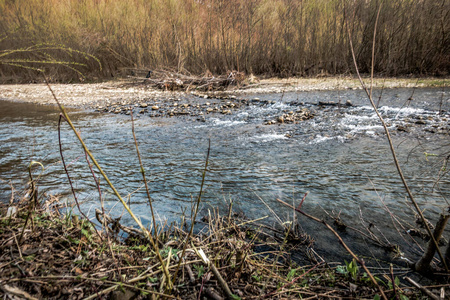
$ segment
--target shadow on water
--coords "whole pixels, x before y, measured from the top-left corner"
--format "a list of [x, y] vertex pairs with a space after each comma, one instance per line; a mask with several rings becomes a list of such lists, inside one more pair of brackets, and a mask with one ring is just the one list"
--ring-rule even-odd
[[[359, 91], [286, 93], [280, 102], [280, 95], [258, 95], [262, 100], [271, 100], [263, 105], [250, 105], [231, 115], [207, 115], [204, 123], [188, 117], [172, 118], [150, 118], [144, 115], [135, 120], [136, 131], [156, 211], [160, 220], [179, 220], [183, 208], [189, 211], [191, 200], [198, 192], [209, 138], [212, 146], [210, 161], [203, 198], [203, 211], [212, 208], [226, 209], [230, 200], [250, 219], [268, 215], [267, 223], [271, 225], [277, 222], [259, 198], [269, 204], [282, 220], [292, 219], [292, 214], [275, 199], [298, 203], [305, 192], [310, 191], [303, 208], [311, 214], [326, 218], [328, 214], [339, 215], [344, 222], [356, 226], [372, 223], [392, 243], [408, 247], [409, 241], [401, 240], [384, 205], [399, 218], [413, 225], [414, 217], [395, 169], [381, 127]], [[434, 182], [442, 165], [442, 156], [449, 153], [448, 131], [449, 127], [448, 100], [444, 104], [444, 113], [439, 114], [441, 91], [430, 89], [415, 90], [415, 100], [406, 103], [411, 91], [407, 89], [384, 90], [381, 110], [393, 132], [394, 142], [407, 179], [425, 213], [433, 220], [449, 205], [450, 188], [448, 176], [442, 178], [437, 187]], [[40, 191], [72, 198], [60, 161], [57, 132], [58, 111], [55, 107], [0, 101], [0, 194], [2, 201], [8, 201], [11, 194], [9, 181], [19, 190], [26, 184], [26, 167], [32, 159], [42, 162], [47, 167], [39, 183]], [[133, 143], [130, 116], [104, 114], [75, 110], [71, 110], [71, 117], [86, 143], [122, 195], [130, 195], [131, 207], [145, 223], [151, 220]], [[64, 124], [63, 139], [64, 154], [84, 209], [92, 213], [99, 204], [98, 196], [81, 148], [68, 128]], [[315, 238], [317, 251], [330, 259], [339, 259], [343, 253], [334, 237], [317, 224], [300, 218], [301, 227]], [[296, 124], [263, 125], [264, 121], [299, 107], [306, 107], [315, 113], [315, 118]], [[107, 187], [103, 184], [103, 195], [107, 207], [119, 216], [123, 210]], [[350, 245], [367, 254], [367, 248], [359, 237], [343, 233]], [[321, 100], [329, 101], [350, 100], [354, 106], [346, 107], [316, 105]], [[133, 224], [128, 216], [124, 214], [123, 223]], [[407, 133], [398, 128], [405, 124], [409, 125]], [[415, 248], [408, 250], [414, 255]]]

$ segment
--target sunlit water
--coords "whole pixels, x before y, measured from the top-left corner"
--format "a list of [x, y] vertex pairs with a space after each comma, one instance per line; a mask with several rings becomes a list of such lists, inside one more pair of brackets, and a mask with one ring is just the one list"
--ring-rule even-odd
[[[207, 115], [204, 123], [191, 118], [151, 118], [142, 115], [135, 120], [136, 133], [158, 219], [162, 221], [178, 221], [184, 210], [189, 215], [192, 201], [198, 196], [209, 140], [211, 141], [211, 153], [202, 202], [202, 213], [209, 208], [218, 208], [225, 212], [231, 199], [235, 209], [250, 218], [269, 217], [264, 220], [268, 224], [276, 224], [276, 219], [262, 200], [284, 221], [292, 218], [292, 213], [275, 199], [298, 204], [305, 192], [310, 191], [302, 209], [314, 215], [326, 218], [326, 213], [340, 215], [344, 222], [359, 226], [362, 219], [379, 227], [391, 242], [401, 244], [384, 204], [391, 213], [413, 224], [414, 214], [395, 168], [383, 130], [374, 112], [361, 91], [310, 92], [248, 96], [271, 101], [264, 105], [249, 105], [230, 116]], [[445, 175], [437, 181], [442, 172], [443, 160], [450, 151], [449, 134], [449, 94], [439, 89], [415, 89], [412, 102], [407, 100], [411, 95], [412, 89], [384, 90], [379, 107], [393, 133], [394, 145], [407, 180], [421, 207], [435, 221], [439, 213], [448, 206], [450, 195], [449, 176]], [[13, 184], [17, 198], [26, 186], [28, 165], [33, 159], [40, 162], [46, 167], [38, 183], [40, 193], [63, 195], [62, 199], [73, 200], [61, 162], [57, 128], [59, 113], [54, 107], [0, 101], [0, 201], [9, 201]], [[88, 146], [122, 195], [130, 201], [132, 210], [145, 222], [150, 222], [149, 209], [132, 135], [130, 117], [82, 111], [71, 111], [71, 118]], [[99, 196], [83, 153], [68, 125], [63, 123], [62, 132], [63, 151], [76, 192], [84, 210], [91, 213], [99, 204]], [[317, 240], [317, 246], [326, 255], [333, 257], [339, 252], [337, 243], [319, 224], [300, 218], [302, 227]], [[303, 107], [315, 111], [316, 115], [313, 119], [295, 124], [263, 125], [264, 121], [288, 111]], [[102, 194], [107, 208], [117, 217], [123, 209], [101, 178]], [[343, 103], [347, 100], [352, 100], [353, 107], [317, 106], [318, 101], [334, 101]], [[396, 127], [405, 123], [411, 124], [408, 132], [398, 131]], [[126, 213], [122, 220], [129, 225], [134, 224]], [[425, 120], [425, 124], [415, 124], [416, 120]], [[375, 91], [377, 101], [380, 91]], [[40, 172], [35, 166], [35, 176]]]

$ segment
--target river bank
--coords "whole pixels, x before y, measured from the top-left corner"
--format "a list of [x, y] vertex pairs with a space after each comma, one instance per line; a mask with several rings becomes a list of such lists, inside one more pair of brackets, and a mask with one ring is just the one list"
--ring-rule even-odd
[[[152, 235], [151, 244], [139, 230], [126, 227], [99, 210], [96, 214], [99, 225], [75, 214], [56, 197], [39, 197], [39, 202], [24, 196], [19, 202], [0, 205], [0, 296], [25, 299], [154, 299], [159, 297], [166, 299], [294, 299], [306, 297], [334, 298], [339, 297], [380, 299], [381, 292], [388, 297], [421, 297], [420, 289], [432, 295], [444, 291], [445, 285], [425, 287], [418, 285], [408, 276], [408, 284], [401, 283], [398, 277], [409, 273], [407, 268], [391, 267], [390, 272], [383, 268], [372, 268], [372, 272], [378, 272], [377, 277], [370, 277], [357, 266], [355, 261], [345, 264], [326, 262], [310, 247], [313, 241], [309, 236], [292, 227], [285, 227], [285, 233], [272, 229], [263, 231], [258, 221], [241, 219], [231, 211], [224, 217], [214, 211], [199, 222], [204, 229], [194, 236], [190, 236], [185, 229], [189, 224], [162, 226], [158, 235]], [[291, 259], [291, 251], [304, 251], [312, 262], [300, 265]]]
[[[82, 108], [101, 108], [118, 103], [125, 105], [154, 101], [176, 100], [187, 93], [183, 91], [167, 91], [153, 88], [142, 81], [130, 80], [119, 80], [99, 83], [75, 84], [51, 84], [53, 90], [63, 105]], [[319, 78], [255, 79], [251, 83], [241, 86], [231, 86], [222, 91], [206, 92], [187, 91], [188, 94], [196, 96], [200, 99], [211, 98], [233, 98], [240, 95], [309, 91], [332, 90], [362, 89], [359, 80], [349, 77], [324, 77]], [[37, 84], [14, 84], [0, 85], [0, 98], [14, 101], [29, 102], [39, 104], [54, 104], [54, 100], [45, 83]], [[450, 78], [375, 78], [374, 83], [374, 88], [394, 88], [445, 87], [450, 84]], [[369, 84], [370, 79], [364, 79]]]

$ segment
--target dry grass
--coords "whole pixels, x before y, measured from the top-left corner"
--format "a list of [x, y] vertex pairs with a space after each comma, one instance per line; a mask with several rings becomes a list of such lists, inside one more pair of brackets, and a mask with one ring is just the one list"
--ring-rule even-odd
[[[230, 70], [236, 70], [248, 73], [284, 76], [305, 76], [349, 73], [352, 69], [352, 60], [345, 25], [347, 19], [361, 72], [368, 72], [370, 68], [372, 41], [372, 32], [379, 1], [373, 0], [342, 1], [246, 0], [210, 0], [92, 1], [21, 0], [17, 1], [0, 1], [1, 18], [0, 27], [4, 33], [0, 38], [0, 50], [23, 48], [42, 43], [62, 44], [69, 48], [93, 55], [101, 61], [103, 67], [101, 72], [95, 59], [90, 59], [79, 70], [93, 79], [131, 75], [132, 71], [160, 68], [168, 68], [179, 73], [193, 73], [198, 75], [208, 72], [223, 74]], [[446, 22], [450, 9], [448, 1], [401, 1], [384, 1], [378, 24], [375, 72], [387, 76], [410, 74], [446, 75], [450, 67], [449, 48], [450, 23]], [[39, 60], [49, 54], [63, 61], [71, 61], [83, 59], [81, 54], [50, 50], [7, 57]], [[12, 66], [1, 65], [0, 75], [4, 81], [22, 79], [33, 80], [37, 76], [33, 70], [18, 69]], [[79, 80], [80, 75], [62, 66], [58, 65], [46, 68], [51, 70], [52, 80]]]
[[[212, 211], [202, 219], [202, 229], [188, 242], [184, 257], [179, 257], [188, 233], [183, 230], [185, 224], [160, 228], [159, 234], [160, 252], [172, 278], [178, 262], [182, 260], [182, 269], [171, 291], [164, 290], [165, 279], [160, 263], [147, 239], [137, 230], [122, 226], [110, 218], [97, 236], [89, 222], [71, 213], [70, 207], [60, 204], [58, 197], [40, 197], [41, 207], [30, 210], [27, 197], [11, 205], [0, 204], [0, 297], [16, 296], [28, 299], [123, 299], [149, 299], [158, 295], [165, 299], [197, 299], [203, 296], [213, 299], [293, 299], [308, 297], [334, 298], [339, 297], [363, 297], [374, 298], [378, 291], [369, 281], [367, 276], [354, 265], [331, 266], [321, 261], [310, 246], [312, 241], [307, 235], [291, 230], [289, 234], [275, 231], [262, 231], [256, 220], [243, 220], [231, 213], [225, 218]], [[388, 296], [403, 295], [417, 297], [418, 293], [411, 287], [398, 283], [394, 291], [387, 276], [379, 276], [383, 289]], [[308, 250], [311, 262], [300, 265], [291, 260], [290, 251]], [[5, 215], [9, 205], [17, 208], [17, 213], [10, 217]], [[127, 238], [121, 238], [123, 232], [128, 232]], [[405, 272], [401, 270], [395, 270], [396, 275]], [[25, 222], [31, 212], [30, 221]], [[102, 218], [100, 211], [96, 217]]]

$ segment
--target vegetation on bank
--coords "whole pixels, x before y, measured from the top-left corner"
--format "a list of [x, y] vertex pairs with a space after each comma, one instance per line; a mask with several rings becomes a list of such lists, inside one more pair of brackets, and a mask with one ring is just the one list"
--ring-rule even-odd
[[[14, 1], [0, 1], [1, 20], [0, 55], [0, 75], [3, 82], [36, 80], [37, 72], [31, 69], [15, 68], [16, 61], [29, 61], [31, 66], [47, 61], [46, 68], [49, 79], [68, 81], [80, 79], [80, 74], [51, 61], [80, 61], [91, 55], [88, 60], [74, 67], [91, 79], [97, 78], [101, 79], [129, 75], [142, 75], [139, 71], [166, 69], [179, 73], [200, 75], [205, 73], [222, 74], [235, 70], [250, 74], [276, 76], [311, 76], [321, 74], [352, 74], [353, 65], [349, 42], [351, 38], [360, 72], [370, 72], [373, 31], [380, 0], [336, 0], [326, 1], [306, 0], [302, 1], [286, 0], [205, 0], [93, 1], [19, 0]], [[450, 23], [446, 21], [450, 12], [450, 3], [444, 0], [432, 1], [402, 1], [383, 1], [378, 20], [374, 72], [386, 76], [415, 75], [447, 75], [450, 68]], [[9, 49], [21, 49], [11, 53]], [[39, 49], [28, 50], [37, 45]], [[99, 71], [98, 62], [103, 66]]]
[[[10, 204], [0, 203], [0, 296], [30, 299], [206, 299], [267, 299], [334, 298], [339, 297], [379, 299], [379, 287], [391, 299], [420, 299], [423, 291], [438, 294], [441, 287], [447, 285], [423, 286], [408, 277], [413, 284], [401, 280], [410, 270], [400, 267], [372, 268], [379, 286], [374, 285], [367, 274], [353, 261], [338, 263], [325, 262], [312, 248], [312, 238], [290, 226], [285, 232], [274, 229], [264, 230], [257, 220], [244, 220], [230, 210], [228, 216], [221, 216], [213, 210], [199, 222], [202, 228], [197, 235], [190, 238], [186, 228], [189, 224], [184, 221], [177, 225], [173, 224], [159, 227], [154, 239], [158, 241], [159, 253], [163, 260], [162, 265], [154, 248], [139, 230], [123, 226], [119, 222], [98, 210], [96, 225], [74, 213], [72, 206], [61, 203], [58, 197], [40, 195], [37, 207], [34, 200], [23, 194], [19, 201]], [[291, 258], [291, 254], [304, 252], [311, 262], [300, 264]], [[173, 286], [168, 287], [164, 269], [169, 272], [169, 280], [173, 280]], [[182, 268], [177, 272], [179, 262]]]

